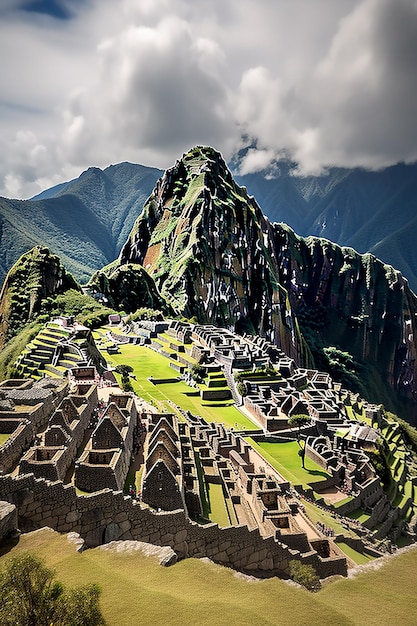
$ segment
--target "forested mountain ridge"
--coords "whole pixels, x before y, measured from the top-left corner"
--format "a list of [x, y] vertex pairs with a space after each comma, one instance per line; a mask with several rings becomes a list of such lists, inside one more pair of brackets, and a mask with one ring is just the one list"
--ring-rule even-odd
[[162, 171], [156, 169], [128, 163], [121, 163], [102, 170], [98, 168], [90, 168], [73, 181], [53, 188], [31, 200], [13, 200], [0, 198], [0, 283], [2, 283], [8, 271], [20, 256], [36, 245], [48, 245], [53, 253], [58, 254], [67, 268], [80, 282], [86, 282], [93, 272], [116, 258], [136, 218]]
[[247, 187], [248, 192], [254, 196], [264, 212], [271, 221], [284, 222], [293, 228], [299, 235], [323, 237], [342, 246], [349, 246], [361, 253], [369, 252], [400, 270], [408, 280], [413, 290], [417, 293], [417, 250], [414, 242], [417, 235], [417, 164], [400, 164], [377, 171], [359, 169], [329, 168], [327, 172], [318, 176], [298, 176], [293, 173], [296, 166], [288, 161], [280, 161], [272, 170], [235, 177], [238, 183]]

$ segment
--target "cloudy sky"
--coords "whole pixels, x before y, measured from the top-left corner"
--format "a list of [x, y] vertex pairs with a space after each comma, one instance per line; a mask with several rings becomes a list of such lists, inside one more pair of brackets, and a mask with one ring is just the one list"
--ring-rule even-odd
[[257, 171], [284, 153], [298, 161], [300, 173], [317, 173], [326, 165], [381, 167], [400, 161], [411, 162], [417, 159], [417, 0], [0, 0], [0, 196], [25, 198], [57, 183], [77, 176], [87, 167], [128, 161], [166, 168], [194, 144], [210, 144], [229, 158], [242, 145], [242, 138], [257, 146], [242, 163], [242, 172]]

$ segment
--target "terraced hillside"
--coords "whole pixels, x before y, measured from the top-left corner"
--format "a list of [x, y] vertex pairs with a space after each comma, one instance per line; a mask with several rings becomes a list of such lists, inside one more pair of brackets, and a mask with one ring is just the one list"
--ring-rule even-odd
[[89, 329], [80, 325], [71, 325], [65, 326], [56, 322], [49, 322], [27, 346], [19, 356], [15, 364], [16, 374], [22, 377], [29, 377], [36, 380], [44, 376], [63, 377], [69, 369], [80, 366], [90, 365], [94, 363], [98, 365], [102, 362], [96, 349]]

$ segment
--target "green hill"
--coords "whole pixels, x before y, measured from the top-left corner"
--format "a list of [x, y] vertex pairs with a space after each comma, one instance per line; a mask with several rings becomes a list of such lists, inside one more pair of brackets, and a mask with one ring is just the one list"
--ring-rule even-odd
[[36, 245], [48, 245], [53, 253], [58, 254], [69, 271], [81, 282], [86, 282], [93, 272], [116, 258], [135, 220], [161, 172], [157, 169], [126, 163], [122, 163], [104, 169], [90, 168], [77, 179], [49, 190], [32, 200], [15, 200], [0, 198], [0, 284], [4, 279], [7, 272], [20, 256]]

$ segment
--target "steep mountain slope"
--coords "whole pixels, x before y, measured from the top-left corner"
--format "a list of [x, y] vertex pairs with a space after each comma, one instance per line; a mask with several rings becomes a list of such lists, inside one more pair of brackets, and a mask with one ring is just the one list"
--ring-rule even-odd
[[409, 233], [417, 234], [417, 224], [415, 218], [417, 206], [417, 164], [409, 165], [400, 164], [376, 172], [357, 169], [330, 168], [326, 174], [319, 176], [297, 177], [292, 172], [293, 163], [283, 161], [277, 163], [273, 173], [262, 172], [235, 177], [239, 183], [246, 186], [249, 193], [255, 196], [262, 209], [271, 221], [285, 222], [302, 235], [324, 237], [341, 245], [352, 247], [362, 253], [370, 252], [398, 268], [409, 281], [413, 289], [417, 292], [417, 266], [414, 262], [415, 248]]
[[342, 248], [323, 239], [298, 237], [291, 229], [281, 224], [271, 224], [245, 190], [237, 186], [220, 154], [209, 148], [198, 147], [186, 154], [160, 179], [137, 221], [119, 257], [119, 265], [138, 264], [145, 268], [162, 294], [178, 313], [205, 323], [234, 327], [241, 332], [256, 332], [282, 347], [284, 351], [306, 365], [331, 363], [325, 351], [327, 345], [351, 353], [356, 360], [367, 364], [367, 376], [378, 390], [387, 385], [409, 397], [413, 396], [416, 383], [416, 328], [417, 300], [400, 273], [369, 254], [362, 256], [346, 246]]
[[22, 256], [14, 265], [8, 273], [0, 293], [0, 350], [8, 339], [16, 333], [39, 314], [42, 300], [51, 296], [61, 294], [70, 289], [81, 290], [73, 278], [65, 269], [56, 255], [51, 254], [48, 248], [37, 246]]
[[227, 327], [232, 326], [241, 332], [256, 332], [280, 343], [289, 355], [308, 359], [302, 339], [297, 332], [286, 293], [279, 284], [278, 269], [274, 261], [272, 227], [259, 208], [234, 181], [220, 154], [209, 148], [194, 148], [160, 179], [142, 214], [136, 222], [120, 256], [119, 264], [134, 263], [142, 265], [154, 280], [161, 293], [177, 312], [199, 321]]
[[145, 201], [162, 171], [152, 168], [123, 163], [105, 169], [91, 168], [82, 174], [79, 178], [64, 185], [60, 185], [33, 200], [22, 201], [0, 198], [0, 283], [4, 280], [6, 273], [19, 257], [34, 246], [47, 244], [54, 253], [58, 254], [68, 269], [81, 281], [86, 281], [94, 271], [115, 259]]
[[[320, 176], [299, 177], [292, 175], [296, 164], [282, 159], [270, 171], [236, 177], [237, 182], [247, 187], [248, 193], [253, 194], [264, 212], [272, 222], [285, 222], [301, 235], [324, 237], [341, 245], [352, 247], [362, 253], [370, 252], [399, 269], [408, 280], [413, 290], [417, 293], [417, 254], [414, 240], [417, 235], [417, 165], [398, 165], [376, 172], [354, 169], [330, 168], [328, 172]], [[104, 169], [90, 168], [77, 179], [45, 191], [30, 201], [11, 200], [0, 198], [0, 282], [20, 255], [35, 245], [47, 242], [53, 252], [59, 254], [65, 264], [79, 281], [85, 281], [95, 271], [116, 258], [136, 218], [162, 171], [128, 163], [122, 163]]]

